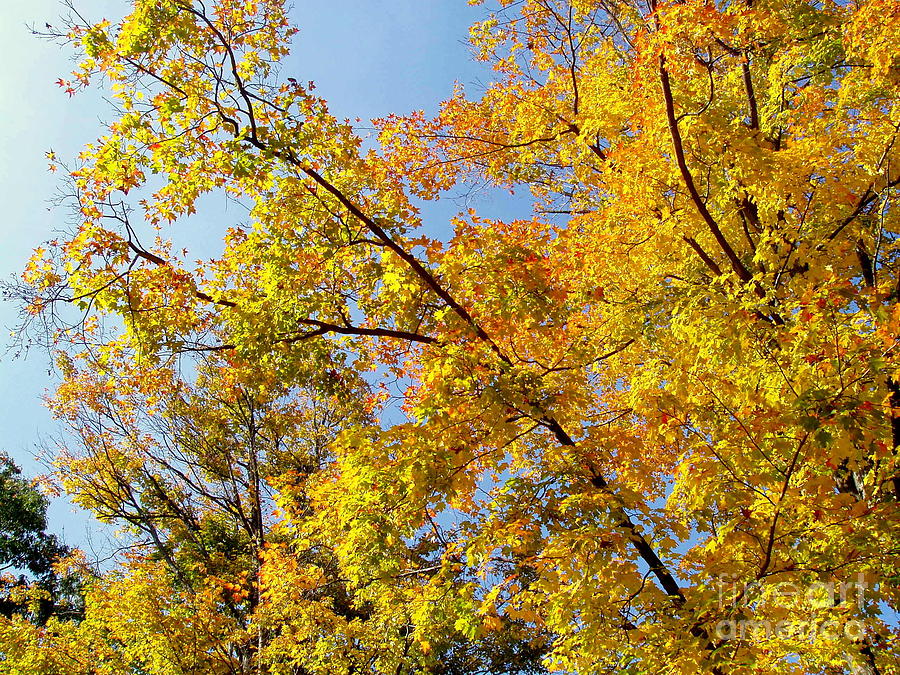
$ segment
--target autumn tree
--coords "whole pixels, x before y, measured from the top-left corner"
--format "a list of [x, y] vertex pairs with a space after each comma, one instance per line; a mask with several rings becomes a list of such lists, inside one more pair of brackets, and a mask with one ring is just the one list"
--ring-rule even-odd
[[[218, 350], [203, 355], [188, 380], [167, 366], [152, 368], [117, 349], [104, 349], [98, 360], [60, 358], [65, 380], [51, 406], [75, 439], [57, 456], [58, 477], [70, 497], [105, 521], [123, 525], [128, 552], [118, 570], [87, 582], [87, 616], [76, 632], [52, 624], [45, 633], [55, 637], [60, 658], [50, 667], [75, 672], [90, 669], [98, 640], [104, 651], [122, 651], [117, 668], [126, 672], [249, 672], [295, 673], [327, 669], [370, 670], [375, 663], [412, 670], [420, 660], [408, 654], [413, 640], [408, 606], [360, 597], [341, 571], [332, 541], [298, 536], [294, 523], [310, 517], [313, 509], [302, 485], [308, 476], [327, 471], [335, 461], [330, 449], [336, 429], [370, 420], [359, 382], [337, 377], [318, 359], [305, 378], [296, 373], [291, 389], [281, 386], [282, 379]], [[443, 672], [536, 672], [544, 643], [528, 635], [531, 646], [512, 627], [481, 640], [451, 634], [435, 644], [429, 663], [440, 661]], [[404, 559], [406, 568], [394, 581], [396, 588], [411, 593], [439, 569], [428, 536], [410, 542]], [[286, 522], [278, 512], [278, 493], [289, 491], [292, 520]], [[41, 660], [26, 647], [15, 659], [33, 669]], [[20, 643], [38, 639], [19, 626], [29, 638], [10, 632]]]
[[[61, 39], [82, 52], [81, 66], [63, 85], [72, 91], [101, 82], [115, 98], [115, 119], [69, 173], [79, 216], [69, 237], [37, 249], [25, 273], [22, 295], [60, 357], [64, 379], [53, 405], [62, 413], [99, 395], [112, 418], [135, 414], [130, 392], [157, 388], [176, 405], [155, 437], [121, 436], [132, 452], [170, 458], [169, 442], [202, 444], [208, 424], [228, 428], [241, 408], [241, 432], [220, 444], [236, 459], [252, 451], [246, 410], [262, 404], [295, 408], [278, 426], [291, 439], [315, 400], [330, 395], [344, 410], [325, 440], [329, 460], [306, 471], [276, 461], [266, 479], [290, 543], [256, 541], [244, 526], [241, 543], [260, 563], [258, 598], [246, 635], [280, 626], [251, 657], [261, 671], [297, 666], [319, 672], [435, 670], [435, 649], [453, 640], [488, 641], [513, 629], [520, 644], [548, 642], [546, 666], [572, 672], [896, 672], [897, 644], [887, 619], [897, 607], [900, 414], [897, 160], [900, 12], [891, 0], [844, 3], [791, 0], [725, 2], [503, 1], [471, 33], [477, 57], [493, 65], [495, 80], [476, 98], [459, 87], [433, 120], [420, 113], [379, 119], [377, 143], [366, 144], [351, 124], [335, 119], [311, 86], [279, 73], [294, 31], [280, 1], [136, 0], [131, 14], [118, 25], [73, 17]], [[109, 487], [168, 519], [185, 505], [172, 465], [109, 476], [63, 454], [60, 471], [88, 504]], [[529, 218], [505, 221], [461, 211], [444, 239], [424, 233], [428, 202], [471, 183], [529, 192], [535, 208]], [[165, 229], [195, 211], [210, 193], [247, 203], [252, 223], [223, 228], [222, 255], [200, 263], [166, 243]], [[328, 593], [329, 577], [299, 551], [326, 549], [355, 607], [372, 611], [340, 624], [307, 591]], [[237, 383], [245, 403], [194, 401], [169, 379], [180, 367], [201, 377], [212, 354], [217, 381]], [[240, 489], [223, 487], [236, 476], [219, 455], [211, 499], [255, 501], [263, 486], [241, 469]], [[185, 549], [203, 528], [179, 536], [169, 523], [162, 553]], [[118, 432], [105, 422], [92, 431], [103, 449]], [[214, 530], [207, 549], [227, 544], [226, 531]], [[303, 454], [318, 446], [301, 434]]]

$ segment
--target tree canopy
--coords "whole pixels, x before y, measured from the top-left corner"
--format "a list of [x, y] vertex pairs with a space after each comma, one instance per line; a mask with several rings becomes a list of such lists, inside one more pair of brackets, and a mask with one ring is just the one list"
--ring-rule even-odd
[[21, 470], [6, 454], [0, 454], [0, 573], [0, 615], [9, 618], [19, 614], [40, 625], [53, 614], [78, 617], [80, 610], [78, 591], [73, 578], [58, 574], [54, 566], [71, 552], [55, 535], [48, 533], [47, 509], [49, 502], [34, 483], [21, 476]]
[[[124, 21], [91, 23], [74, 11], [65, 29], [51, 35], [79, 52], [80, 64], [60, 85], [73, 94], [94, 83], [111, 95], [109, 128], [70, 165], [50, 154], [51, 167], [64, 169], [75, 215], [69, 233], [36, 249], [19, 286], [31, 336], [52, 348], [62, 379], [50, 406], [74, 434], [57, 459], [59, 480], [75, 501], [132, 533], [135, 546], [117, 570], [90, 582], [84, 622], [3, 623], [3, 666], [10, 672], [245, 673], [569, 672], [588, 673], [892, 673], [897, 671], [900, 468], [900, 249], [898, 243], [900, 8], [895, 1], [747, 0], [733, 1], [499, 0], [470, 31], [475, 56], [492, 65], [494, 77], [481, 93], [458, 86], [433, 118], [416, 112], [377, 119], [373, 136], [335, 117], [310, 84], [282, 72], [294, 30], [281, 0], [136, 0]], [[432, 223], [429, 203], [475, 187], [529, 194], [534, 208], [526, 219], [489, 218], [467, 207], [446, 223]], [[221, 222], [221, 254], [203, 260], [172, 245], [166, 232], [203, 208]], [[226, 223], [222, 199], [247, 206], [247, 220]]]

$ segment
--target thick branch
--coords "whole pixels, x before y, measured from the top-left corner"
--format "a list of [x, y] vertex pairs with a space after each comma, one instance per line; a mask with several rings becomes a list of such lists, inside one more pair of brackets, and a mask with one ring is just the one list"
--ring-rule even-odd
[[727, 240], [710, 212], [696, 187], [693, 177], [687, 165], [684, 152], [683, 143], [675, 113], [674, 102], [669, 76], [665, 64], [665, 55], [659, 55], [659, 70], [666, 111], [668, 126], [679, 171], [693, 203], [721, 249], [729, 260], [734, 271], [743, 282], [751, 281], [752, 276], [743, 264]]
[[[129, 238], [127, 243], [130, 249], [134, 252], [137, 257], [153, 263], [161, 267], [166, 267], [171, 265], [168, 261], [138, 246]], [[196, 284], [192, 284], [194, 288], [194, 294], [197, 298], [209, 303], [233, 308], [237, 306], [234, 302], [224, 299], [216, 299], [197, 288]]]
[[752, 81], [750, 67], [748, 62], [742, 63], [742, 76], [748, 101], [749, 113], [749, 127], [754, 130], [759, 130], [759, 116], [757, 102]]
[[684, 236], [683, 238], [686, 243], [688, 243], [716, 277], [723, 275], [721, 269], [718, 265], [705, 251], [696, 240], [690, 237]]
[[[889, 402], [891, 409], [891, 440], [895, 454], [900, 446], [900, 384], [892, 377], [888, 377], [888, 387], [891, 392]], [[900, 475], [895, 475], [892, 479], [894, 494], [896, 501], [900, 502]]]
[[[849, 225], [861, 215], [866, 207], [879, 197], [879, 193], [874, 188], [874, 182], [866, 188], [853, 211], [828, 235], [827, 240], [832, 241]], [[894, 187], [900, 184], [900, 177], [886, 182], [885, 189]]]
[[[638, 527], [621, 506], [614, 505], [610, 507], [611, 513], [617, 522], [616, 526], [626, 530], [629, 534], [629, 538], [641, 559], [645, 562], [659, 582], [664, 591], [669, 595], [675, 605], [680, 607], [684, 604], [685, 598], [683, 593], [677, 582], [644, 536], [639, 532]], [[541, 422], [550, 431], [561, 445], [568, 447], [575, 447], [576, 443], [555, 419], [547, 417]], [[611, 493], [610, 486], [604, 477], [597, 470], [592, 470], [590, 481], [593, 486], [606, 493]]]
[[433, 344], [439, 342], [436, 338], [412, 332], [382, 328], [370, 328], [333, 324], [311, 319], [297, 319], [298, 323], [315, 327], [313, 331], [303, 333], [295, 337], [285, 338], [279, 341], [288, 343], [330, 333], [359, 336], [380, 337], [398, 339], [429, 344]]
[[393, 240], [387, 232], [365, 213], [339, 189], [315, 170], [304, 165], [291, 155], [288, 160], [331, 194], [358, 219], [366, 226], [373, 235], [407, 264], [420, 279], [466, 323], [471, 326], [478, 338], [486, 342], [505, 364], [512, 365], [511, 361], [499, 348], [485, 331], [481, 328], [472, 315], [445, 290], [430, 271], [413, 255]]

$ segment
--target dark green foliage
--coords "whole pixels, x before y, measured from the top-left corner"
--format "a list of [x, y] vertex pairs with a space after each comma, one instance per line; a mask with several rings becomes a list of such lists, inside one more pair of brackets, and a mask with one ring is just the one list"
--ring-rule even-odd
[[[0, 570], [4, 574], [0, 591], [0, 614], [9, 617], [18, 614], [25, 614], [36, 623], [43, 623], [52, 615], [79, 617], [82, 604], [77, 583], [72, 579], [59, 577], [52, 568], [55, 561], [69, 553], [69, 549], [55, 535], [46, 533], [48, 500], [31, 482], [22, 476], [20, 468], [5, 454], [0, 454]], [[9, 594], [12, 587], [29, 584], [50, 595], [33, 603], [23, 602]]]

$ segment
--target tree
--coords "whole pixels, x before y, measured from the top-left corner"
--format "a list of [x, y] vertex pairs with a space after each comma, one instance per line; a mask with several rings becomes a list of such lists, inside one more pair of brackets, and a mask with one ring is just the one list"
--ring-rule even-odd
[[[426, 669], [437, 645], [455, 639], [481, 640], [508, 630], [551, 642], [546, 665], [577, 672], [896, 672], [897, 646], [884, 612], [897, 610], [900, 392], [896, 347], [900, 324], [897, 233], [898, 27], [896, 2], [729, 2], [503, 1], [472, 33], [478, 57], [493, 64], [496, 79], [478, 99], [459, 88], [434, 120], [418, 114], [380, 119], [377, 143], [369, 149], [351, 125], [334, 119], [310, 86], [278, 75], [293, 32], [281, 1], [138, 0], [122, 24], [90, 23], [75, 15], [62, 39], [84, 52], [70, 91], [103, 79], [116, 100], [115, 120], [70, 173], [79, 216], [70, 237], [37, 250], [25, 274], [23, 294], [63, 357], [61, 405], [82, 395], [81, 372], [116, 395], [121, 368], [140, 381], [216, 354], [226, 379], [251, 383], [251, 400], [271, 394], [307, 409], [298, 390], [311, 385], [314, 399], [335, 383], [348, 383], [361, 415], [342, 417], [326, 443], [331, 461], [296, 480], [277, 469], [272, 496], [296, 542], [328, 550], [356, 605], [376, 608], [365, 620], [316, 625], [310, 597], [281, 582], [297, 570], [309, 590], [329, 585], [291, 546], [267, 546], [259, 587], [275, 625], [293, 626], [257, 652], [260, 670], [290, 662], [320, 672], [351, 672], [382, 624], [370, 617], [402, 617], [403, 631], [387, 632], [365, 670]], [[533, 216], [509, 222], [461, 212], [447, 241], [423, 234], [423, 204], [469, 183], [531, 192]], [[194, 211], [210, 192], [248, 204], [252, 224], [225, 229], [221, 257], [196, 264], [165, 242], [160, 229]], [[77, 483], [91, 474], [63, 457], [63, 470]], [[186, 407], [182, 430], [208, 415]], [[66, 302], [81, 313], [64, 324]]]
[[[330, 541], [298, 535], [295, 524], [313, 513], [302, 484], [306, 476], [328, 470], [335, 460], [329, 451], [336, 425], [365, 422], [367, 410], [353, 381], [337, 381], [317, 363], [306, 386], [282, 387], [280, 379], [217, 352], [205, 355], [188, 381], [170, 368], [139, 365], [118, 350], [106, 350], [101, 369], [63, 360], [65, 379], [51, 407], [77, 440], [58, 457], [58, 476], [70, 497], [105, 521], [121, 523], [131, 535], [129, 554], [117, 571], [88, 582], [86, 619], [74, 634], [53, 625], [45, 633], [56, 639], [60, 659], [47, 668], [75, 672], [90, 671], [96, 654], [116, 653], [117, 672], [254, 672], [264, 663], [267, 672], [284, 673], [335, 670], [335, 662], [350, 670], [369, 670], [376, 661], [396, 672], [400, 656], [409, 670], [420, 660], [411, 655], [410, 605], [369, 598], [344, 579]], [[447, 672], [537, 672], [541, 648], [525, 644], [510, 627], [483, 640], [447, 635], [432, 650]], [[394, 593], [410, 594], [440, 567], [433, 562], [433, 547], [422, 541], [409, 546], [403, 559], [408, 569], [394, 579]], [[35, 654], [41, 641], [12, 632], [9, 638], [35, 647], [22, 649], [15, 659], [33, 671], [43, 659]], [[276, 487], [291, 493], [291, 522], [279, 517]]]
[[44, 623], [53, 614], [75, 618], [80, 613], [80, 600], [74, 579], [57, 574], [54, 565], [71, 552], [55, 535], [47, 533], [47, 516], [48, 500], [33, 483], [22, 477], [20, 469], [9, 456], [0, 453], [0, 568], [4, 572], [0, 582], [3, 590], [0, 599], [0, 616], [26, 615], [38, 624]]

